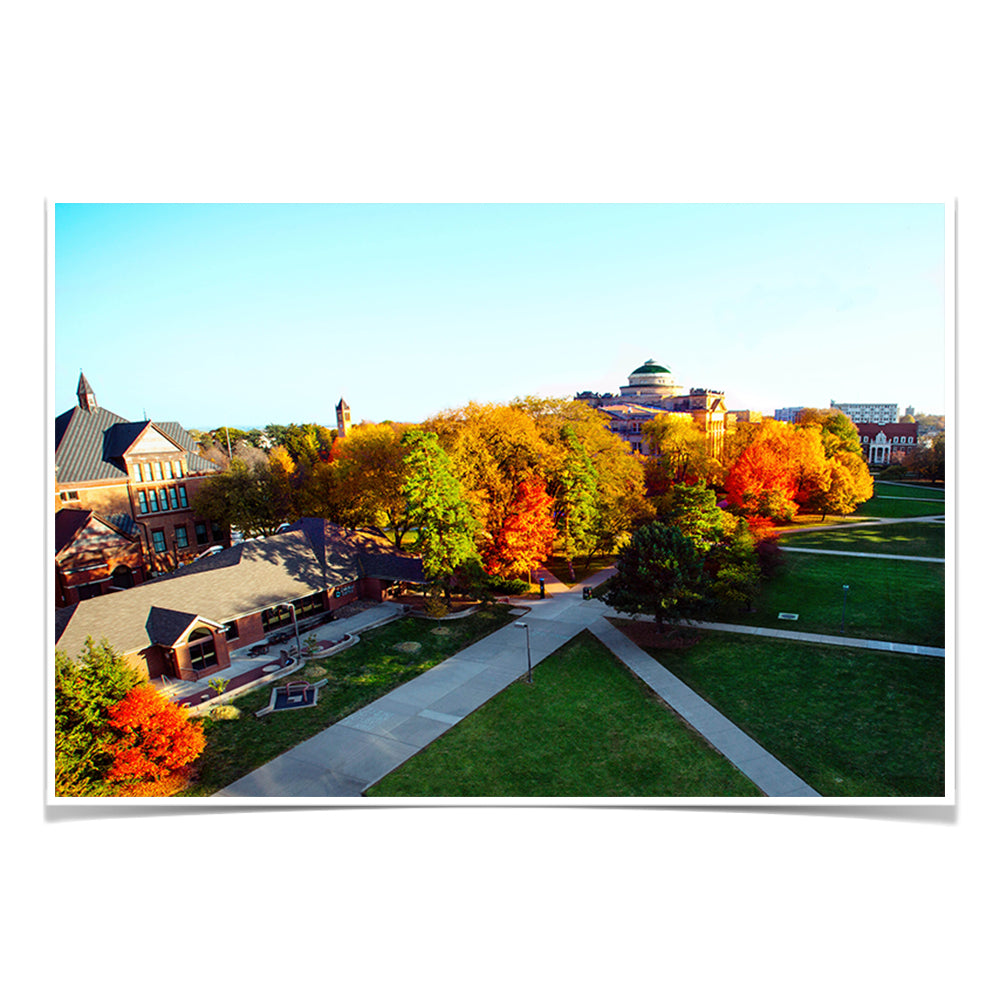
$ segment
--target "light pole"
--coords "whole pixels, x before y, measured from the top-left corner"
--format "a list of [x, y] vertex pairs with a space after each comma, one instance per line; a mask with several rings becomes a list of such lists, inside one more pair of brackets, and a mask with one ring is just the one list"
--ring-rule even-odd
[[527, 683], [533, 683], [532, 674], [532, 669], [530, 649], [530, 635], [527, 623], [514, 623], [514, 626], [525, 630], [528, 668], [527, 673]]
[[299, 638], [299, 631], [297, 623], [297, 618], [294, 604], [290, 602], [283, 602], [282, 606], [286, 606], [291, 609], [293, 620], [293, 625], [295, 630], [297, 654], [297, 657], [300, 663], [302, 659], [301, 650], [301, 646]]
[[846, 620], [846, 607], [847, 597], [849, 589], [849, 585], [845, 584], [843, 586], [843, 601], [842, 620], [841, 633], [843, 634], [845, 630]]

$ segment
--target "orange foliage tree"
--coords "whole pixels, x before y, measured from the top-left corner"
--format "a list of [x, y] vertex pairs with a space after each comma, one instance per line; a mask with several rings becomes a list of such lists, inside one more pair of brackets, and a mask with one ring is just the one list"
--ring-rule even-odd
[[776, 420], [764, 423], [749, 445], [735, 461], [725, 481], [725, 488], [729, 505], [752, 517], [782, 521], [792, 519], [798, 508], [795, 497], [799, 487], [798, 467], [793, 428]]
[[106, 775], [107, 779], [119, 786], [116, 790], [119, 794], [150, 794], [147, 785], [168, 782], [173, 774], [196, 759], [205, 747], [205, 738], [200, 724], [189, 719], [185, 709], [167, 700], [149, 684], [139, 684], [121, 700], [108, 709], [109, 724], [119, 735], [109, 748], [112, 755], [112, 763]]
[[553, 498], [547, 493], [544, 481], [537, 475], [522, 481], [517, 485], [514, 498], [499, 527], [480, 548], [486, 572], [507, 577], [524, 576], [541, 564], [550, 555], [556, 536], [556, 529], [552, 514]]

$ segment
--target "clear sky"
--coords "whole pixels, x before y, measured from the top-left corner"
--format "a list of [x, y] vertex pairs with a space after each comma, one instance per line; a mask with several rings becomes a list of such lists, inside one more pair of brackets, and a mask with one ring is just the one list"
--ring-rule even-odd
[[54, 227], [54, 411], [72, 407], [80, 371], [87, 375], [100, 405], [128, 419], [175, 420], [190, 428], [315, 422], [333, 426], [338, 399], [349, 402], [354, 420], [417, 420], [472, 400], [504, 402], [522, 395], [571, 395], [584, 389], [615, 393], [630, 371], [650, 357], [668, 367], [680, 384], [726, 391], [728, 407], [772, 412], [778, 406], [891, 401], [924, 412], [945, 413], [945, 205], [456, 204], [452, 205], [154, 205], [56, 204]]

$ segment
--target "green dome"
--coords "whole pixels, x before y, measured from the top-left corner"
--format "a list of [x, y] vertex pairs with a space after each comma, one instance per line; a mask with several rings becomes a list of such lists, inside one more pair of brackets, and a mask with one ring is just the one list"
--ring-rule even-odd
[[650, 358], [641, 366], [632, 372], [631, 375], [666, 374], [670, 374], [670, 370], [658, 364]]

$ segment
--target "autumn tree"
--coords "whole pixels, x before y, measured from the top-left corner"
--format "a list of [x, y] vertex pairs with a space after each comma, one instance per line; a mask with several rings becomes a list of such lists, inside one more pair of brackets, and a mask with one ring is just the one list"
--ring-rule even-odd
[[313, 506], [316, 514], [351, 528], [373, 528], [379, 530], [397, 547], [402, 547], [404, 537], [411, 526], [403, 486], [406, 476], [402, 438], [407, 427], [386, 422], [377, 424], [361, 424], [355, 427], [350, 435], [338, 444], [333, 461], [319, 465], [315, 470], [312, 485]]
[[605, 602], [617, 611], [628, 614], [652, 614], [655, 618], [658, 631], [663, 632], [665, 623], [691, 614], [706, 598], [709, 582], [704, 571], [704, 556], [691, 539], [686, 537], [678, 528], [655, 522], [638, 529], [618, 555], [618, 573], [609, 580]]
[[665, 412], [657, 415], [643, 425], [642, 432], [643, 441], [651, 456], [650, 464], [656, 467], [657, 471], [667, 483], [691, 483], [699, 480], [714, 481], [721, 478], [721, 465], [709, 454], [706, 435], [696, 426], [688, 415]]
[[479, 526], [473, 514], [462, 485], [454, 473], [450, 459], [441, 446], [436, 434], [412, 428], [403, 435], [402, 443], [406, 451], [403, 461], [406, 471], [403, 488], [407, 504], [407, 516], [417, 531], [416, 549], [421, 553], [425, 577], [443, 587], [446, 595], [450, 601], [451, 579], [465, 563], [481, 563], [474, 540]]
[[109, 723], [108, 710], [126, 696], [130, 690], [140, 683], [140, 677], [105, 639], [99, 642], [88, 636], [83, 650], [76, 662], [58, 649], [55, 654], [55, 789], [58, 796], [102, 795], [107, 791], [106, 774], [114, 758], [108, 748], [114, 735]]
[[481, 552], [486, 572], [508, 578], [527, 576], [550, 556], [556, 536], [556, 529], [552, 514], [553, 500], [546, 490], [545, 483], [539, 476], [521, 480], [517, 486], [513, 501], [506, 511], [503, 521], [482, 545]]
[[765, 421], [746, 448], [735, 461], [725, 481], [727, 500], [730, 506], [748, 515], [778, 521], [789, 521], [798, 509], [794, 499], [797, 489], [797, 464], [793, 457], [793, 444], [794, 428], [778, 421]]
[[186, 709], [171, 702], [146, 682], [134, 687], [119, 701], [107, 709], [108, 723], [116, 737], [107, 746], [112, 759], [105, 776], [117, 795], [139, 795], [162, 794], [169, 786], [164, 782], [180, 769], [194, 761], [204, 749], [205, 739], [200, 723], [190, 720]]

